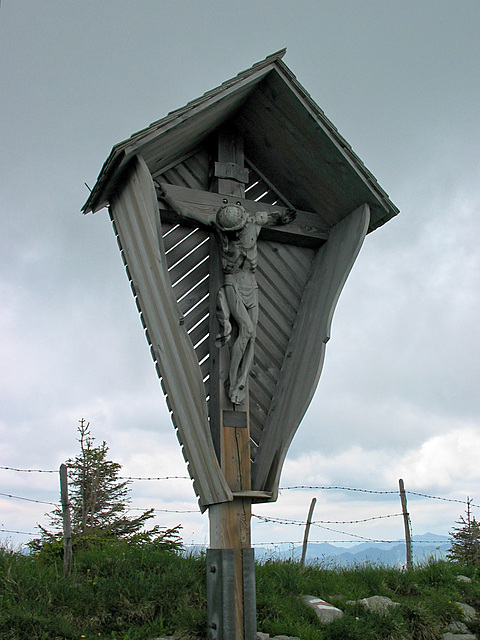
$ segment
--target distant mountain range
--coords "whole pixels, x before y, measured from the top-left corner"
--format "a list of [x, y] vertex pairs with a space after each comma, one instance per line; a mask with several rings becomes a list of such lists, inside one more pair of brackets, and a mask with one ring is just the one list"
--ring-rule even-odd
[[[404, 542], [382, 543], [365, 542], [360, 544], [345, 546], [338, 546], [327, 543], [316, 544], [312, 543], [307, 546], [306, 563], [321, 563], [342, 566], [370, 563], [376, 563], [391, 566], [403, 566], [406, 562], [406, 547]], [[431, 558], [444, 559], [451, 545], [449, 537], [430, 533], [422, 534], [412, 538], [413, 563], [424, 563]], [[285, 546], [272, 548], [255, 548], [255, 557], [260, 562], [276, 558], [290, 558], [299, 559], [301, 555], [301, 547], [290, 548]]]
[[[366, 542], [348, 546], [338, 546], [328, 543], [313, 543], [307, 545], [306, 563], [321, 563], [327, 566], [349, 566], [368, 563], [400, 567], [406, 564], [406, 549], [405, 542]], [[439, 559], [444, 559], [451, 546], [450, 537], [431, 533], [427, 533], [412, 537], [413, 562], [420, 564], [427, 562], [430, 558]], [[263, 562], [273, 559], [288, 560], [292, 559], [299, 560], [302, 552], [301, 545], [293, 546], [284, 543], [276, 546], [266, 547], [255, 547], [255, 559], [259, 562]], [[198, 553], [206, 551], [206, 547], [202, 545], [193, 545], [186, 548], [188, 552]]]

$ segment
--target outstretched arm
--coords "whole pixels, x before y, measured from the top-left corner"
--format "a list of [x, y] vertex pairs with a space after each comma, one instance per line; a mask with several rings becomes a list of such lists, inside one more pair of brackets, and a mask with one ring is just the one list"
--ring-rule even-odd
[[180, 217], [191, 220], [202, 226], [211, 226], [214, 222], [214, 217], [197, 209], [193, 206], [189, 207], [172, 196], [168, 192], [168, 185], [162, 185], [157, 183], [156, 187], [157, 195], [163, 199]]
[[271, 225], [289, 224], [291, 222], [296, 218], [296, 210], [292, 209], [287, 209], [282, 212], [275, 212], [267, 213], [267, 220], [266, 224]]

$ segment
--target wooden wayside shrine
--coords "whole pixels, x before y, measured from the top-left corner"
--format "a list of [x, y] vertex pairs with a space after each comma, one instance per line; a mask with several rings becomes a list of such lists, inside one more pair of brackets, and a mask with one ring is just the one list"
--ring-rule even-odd
[[207, 554], [208, 631], [210, 640], [254, 640], [256, 636], [255, 577], [250, 525], [252, 503], [276, 501], [283, 463], [290, 444], [314, 394], [319, 379], [336, 303], [366, 235], [398, 214], [398, 209], [281, 59], [286, 51], [280, 51], [114, 147], [82, 211], [95, 212], [107, 206], [156, 368], [202, 512], [209, 509], [210, 548]]

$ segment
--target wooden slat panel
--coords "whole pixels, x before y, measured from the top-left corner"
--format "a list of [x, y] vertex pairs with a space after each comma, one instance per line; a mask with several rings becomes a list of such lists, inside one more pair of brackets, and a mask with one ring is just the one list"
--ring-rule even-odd
[[332, 231], [328, 242], [317, 252], [295, 324], [289, 346], [291, 357], [287, 358], [282, 369], [272, 405], [264, 426], [264, 433], [252, 470], [255, 490], [272, 490], [275, 500], [283, 461], [291, 441], [315, 391], [322, 368], [325, 351], [325, 345], [328, 340], [333, 313], [341, 291], [362, 245], [369, 223], [369, 206], [364, 205], [338, 223]]
[[208, 317], [196, 326], [193, 330], [188, 333], [194, 347], [199, 341], [209, 333], [208, 328], [209, 330], [208, 323]]
[[264, 318], [263, 326], [259, 326], [257, 329], [257, 336], [258, 341], [262, 346], [264, 350], [268, 355], [268, 358], [270, 362], [280, 369], [282, 365], [285, 352], [288, 341], [284, 345], [280, 345], [272, 334], [265, 326], [268, 318]]
[[198, 282], [193, 289], [186, 295], [181, 300], [178, 296], [178, 304], [181, 311], [185, 314], [189, 310], [203, 298], [209, 293], [208, 272], [204, 274], [204, 279]]
[[291, 327], [293, 323], [286, 320], [283, 316], [278, 316], [278, 312], [275, 306], [271, 303], [270, 298], [265, 295], [261, 295], [259, 303], [260, 310], [259, 317], [259, 324], [263, 326], [264, 320], [264, 316], [268, 318], [275, 331], [279, 336], [282, 341], [289, 339]]
[[178, 300], [197, 284], [203, 277], [208, 275], [208, 259], [203, 262], [197, 265], [192, 272], [188, 274], [188, 276], [178, 282], [174, 286], [174, 292]]
[[179, 314], [166, 271], [166, 262], [162, 245], [158, 242], [155, 216], [158, 209], [154, 186], [149, 172], [144, 162], [139, 159], [130, 178], [112, 202], [111, 210], [130, 271], [135, 282], [139, 302], [152, 346], [153, 355], [159, 366], [179, 437], [202, 505], [206, 506], [215, 502], [232, 500], [232, 495], [219, 468], [211, 440], [208, 436], [208, 424], [203, 380], [191, 342], [185, 330], [179, 324]]
[[[176, 244], [185, 238], [185, 236], [192, 230], [176, 225], [172, 225], [168, 223], [170, 230], [168, 234], [164, 234], [163, 239], [163, 244], [166, 252], [170, 251]], [[162, 229], [164, 224], [162, 220]]]
[[184, 277], [203, 260], [209, 257], [209, 247], [207, 242], [203, 244], [199, 245], [188, 255], [181, 261], [177, 262], [175, 266], [169, 269], [169, 274], [173, 287], [182, 278]]
[[207, 236], [202, 230], [190, 230], [190, 234], [185, 236], [183, 240], [175, 246], [166, 254], [169, 267], [169, 269], [196, 247], [207, 240]]
[[269, 189], [267, 185], [263, 181], [259, 180], [258, 182], [250, 187], [247, 187], [245, 191], [245, 197], [249, 200], [258, 201], [256, 200], [266, 193], [268, 193]]
[[260, 309], [264, 308], [265, 301], [268, 300], [269, 307], [274, 311], [274, 315], [278, 321], [287, 326], [291, 327], [295, 320], [297, 308], [290, 299], [282, 299], [277, 288], [273, 286], [269, 278], [264, 274], [262, 265], [260, 264], [256, 274], [259, 288], [259, 299]]
[[277, 244], [278, 251], [281, 253], [285, 262], [290, 265], [293, 270], [299, 275], [301, 272], [303, 279], [308, 276], [315, 253], [313, 249], [295, 247], [290, 245], [285, 245]]
[[258, 279], [263, 276], [267, 282], [264, 283], [265, 289], [269, 293], [272, 303], [278, 298], [282, 299], [282, 306], [286, 305], [285, 313], [290, 308], [295, 316], [301, 296], [301, 290], [300, 285], [295, 289], [289, 281], [284, 279], [281, 272], [272, 268], [271, 264], [265, 260], [259, 261], [259, 266], [257, 271], [258, 275]]
[[252, 402], [257, 404], [261, 408], [263, 412], [267, 413], [271, 403], [272, 398], [272, 394], [265, 391], [258, 383], [257, 379], [250, 379], [250, 398]]
[[188, 310], [188, 314], [185, 314], [184, 319], [186, 329], [189, 331], [201, 320], [203, 319], [206, 314], [208, 314], [208, 303], [209, 305], [208, 298], [202, 302], [204, 304], [198, 304], [192, 311]]
[[[273, 366], [271, 361], [262, 362], [267, 356], [260, 342], [258, 344], [258, 349], [255, 353], [255, 359], [250, 378], [255, 388], [259, 387], [262, 393], [263, 393], [271, 399], [274, 393], [279, 377], [279, 369]], [[264, 407], [267, 412], [271, 408], [269, 403]], [[255, 346], [257, 347], [257, 342]]]
[[208, 190], [209, 183], [210, 160], [209, 155], [206, 151], [202, 151], [187, 159], [185, 162], [191, 173], [196, 177], [198, 186], [196, 187], [203, 190]]
[[[197, 356], [199, 363], [203, 358], [209, 354], [209, 348], [208, 339], [206, 339], [195, 350], [195, 352]], [[202, 368], [202, 373], [203, 373], [203, 369]], [[207, 372], [205, 373], [208, 373], [208, 369]]]
[[202, 374], [202, 378], [204, 378], [208, 375], [210, 374], [210, 359], [208, 356], [202, 363], [201, 361], [200, 367]]
[[[262, 258], [262, 267], [265, 272], [267, 263], [273, 274], [273, 282], [281, 282], [281, 289], [285, 292], [285, 296], [292, 294], [298, 301], [301, 296], [301, 292], [304, 282], [300, 274], [288, 267], [284, 259], [286, 256], [278, 250], [279, 248], [269, 243], [263, 243], [258, 246], [259, 254]], [[283, 289], [286, 285], [287, 289]]]
[[283, 206], [283, 205], [279, 200], [278, 196], [273, 192], [271, 191], [267, 191], [266, 193], [262, 195], [259, 199], [255, 200], [259, 203], [263, 203], [275, 206], [278, 202], [279, 206]]

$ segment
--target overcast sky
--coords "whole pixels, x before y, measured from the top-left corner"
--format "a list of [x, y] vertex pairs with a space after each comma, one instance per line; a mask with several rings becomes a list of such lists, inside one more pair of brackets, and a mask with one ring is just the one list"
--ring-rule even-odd
[[[89, 420], [96, 439], [110, 444], [110, 457], [121, 463], [126, 476], [185, 476], [186, 470], [165, 405], [106, 211], [84, 217], [80, 211], [112, 146], [285, 46], [288, 50], [284, 60], [400, 208], [400, 215], [367, 237], [338, 304], [319, 388], [289, 451], [280, 485], [336, 485], [374, 490], [397, 490], [400, 476], [408, 490], [463, 502], [470, 495], [480, 505], [479, 319], [480, 157], [480, 3], [476, 0], [330, 0], [195, 1], [113, 0], [3, 0], [0, 9], [0, 216], [0, 467], [52, 470], [77, 453], [76, 428], [80, 417]], [[317, 497], [316, 520], [351, 520], [400, 512], [399, 497], [348, 492], [288, 490], [274, 504], [255, 507], [255, 514], [304, 520], [312, 495]], [[195, 511], [195, 497], [189, 480], [133, 483], [133, 507]], [[462, 504], [408, 495], [414, 535], [430, 532], [446, 535], [465, 508]], [[30, 537], [8, 531], [34, 532], [49, 506], [0, 495], [0, 539], [23, 543]], [[58, 475], [0, 470], [0, 493], [49, 502], [58, 500]], [[315, 529], [311, 539], [356, 539], [345, 533], [391, 540], [403, 536], [401, 517], [354, 525], [336, 525], [337, 532]], [[207, 516], [159, 512], [155, 521], [168, 527], [182, 522], [185, 542], [208, 542]], [[302, 541], [301, 528], [254, 522], [254, 542]]]

